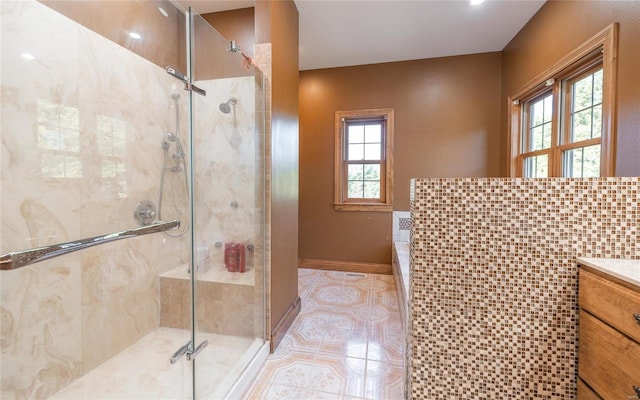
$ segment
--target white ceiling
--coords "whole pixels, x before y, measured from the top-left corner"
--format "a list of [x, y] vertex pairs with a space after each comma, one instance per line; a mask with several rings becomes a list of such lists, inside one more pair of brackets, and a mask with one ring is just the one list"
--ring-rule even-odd
[[[294, 0], [299, 12], [300, 24], [300, 70], [336, 67], [500, 51], [539, 9], [546, 0], [488, 0], [474, 7], [468, 0]], [[203, 13], [248, 7], [253, 5], [253, 0], [177, 0], [184, 5], [191, 5], [198, 13]]]
[[295, 0], [300, 16], [300, 70], [376, 63], [500, 51], [541, 7], [546, 0], [488, 0], [477, 6], [471, 5], [468, 0], [431, 1], [425, 0], [408, 1], [404, 0], [365, 1], [336, 0]]

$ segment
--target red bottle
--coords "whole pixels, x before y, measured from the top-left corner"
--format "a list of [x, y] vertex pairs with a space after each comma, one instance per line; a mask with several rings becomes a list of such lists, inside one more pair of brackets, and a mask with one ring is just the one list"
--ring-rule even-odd
[[235, 243], [237, 244], [234, 244], [233, 248], [236, 252], [237, 256], [237, 267], [236, 271], [239, 272], [244, 273], [245, 271], [245, 247], [244, 245], [240, 243]]
[[238, 272], [238, 252], [235, 247], [235, 242], [225, 243], [224, 261], [226, 269], [230, 272]]

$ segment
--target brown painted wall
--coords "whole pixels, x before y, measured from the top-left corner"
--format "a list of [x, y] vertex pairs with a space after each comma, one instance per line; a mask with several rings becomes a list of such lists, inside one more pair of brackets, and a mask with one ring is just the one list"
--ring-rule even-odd
[[229, 40], [234, 40], [244, 54], [253, 57], [254, 53], [255, 37], [254, 7], [240, 9], [213, 13], [203, 14], [202, 17], [208, 22], [223, 36]]
[[507, 96], [516, 91], [530, 80], [557, 62], [565, 55], [613, 22], [619, 22], [619, 54], [617, 98], [618, 108], [618, 117], [616, 171], [616, 176], [640, 176], [640, 1], [557, 1], [553, 0], [546, 3], [504, 49], [502, 69], [503, 70], [501, 107], [502, 112], [501, 141], [501, 157], [500, 172], [506, 175], [507, 153], [506, 145], [507, 141]]
[[[191, 74], [193, 74], [195, 81], [228, 78], [232, 77], [249, 76], [254, 74], [253, 70], [243, 68], [243, 58], [241, 54], [229, 52], [229, 42], [227, 38], [203, 16], [196, 16], [194, 19], [194, 37], [196, 38], [193, 43], [194, 59]], [[243, 28], [252, 30], [246, 35], [253, 35], [253, 26], [249, 26], [245, 24]]]
[[[185, 16], [172, 4], [166, 0], [140, 1], [135, 2], [113, 1], [93, 1], [41, 0], [42, 3], [84, 26], [156, 64], [162, 67], [171, 66], [185, 72], [186, 65], [185, 46]], [[132, 31], [142, 34], [142, 40], [133, 40], [127, 34]], [[168, 17], [164, 17], [157, 8], [161, 7], [168, 13]]]
[[473, 55], [329, 69], [302, 71], [300, 75], [300, 189], [299, 252], [301, 258], [378, 263], [391, 263], [392, 218], [390, 213], [356, 212], [337, 212], [333, 210], [334, 111], [392, 107], [395, 111], [394, 150], [394, 210], [409, 210], [409, 180], [414, 177], [489, 177], [499, 175], [500, 81], [501, 56], [498, 52]]
[[298, 296], [298, 277], [297, 273], [298, 251], [298, 149], [299, 145], [298, 114], [298, 74], [299, 60], [298, 45], [299, 29], [297, 8], [292, 0], [283, 1], [256, 1], [256, 43], [272, 43], [272, 91], [271, 95], [272, 115], [271, 127], [272, 133], [271, 150], [271, 326], [272, 331]]

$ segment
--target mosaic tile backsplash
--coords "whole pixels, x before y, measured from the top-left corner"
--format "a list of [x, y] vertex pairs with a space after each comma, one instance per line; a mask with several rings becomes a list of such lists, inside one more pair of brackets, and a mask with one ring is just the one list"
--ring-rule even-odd
[[413, 222], [411, 236], [410, 316], [408, 333], [408, 395], [417, 399], [575, 399], [576, 393], [578, 337], [577, 274], [576, 256], [640, 259], [639, 222], [640, 178], [548, 179], [414, 179], [411, 188], [411, 210]]
[[392, 234], [393, 242], [408, 242], [409, 240], [410, 226], [411, 220], [409, 211], [393, 211], [393, 219], [392, 224], [393, 230]]

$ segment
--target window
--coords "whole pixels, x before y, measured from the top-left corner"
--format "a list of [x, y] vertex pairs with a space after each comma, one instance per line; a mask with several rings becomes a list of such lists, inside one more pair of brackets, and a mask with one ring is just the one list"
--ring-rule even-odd
[[344, 211], [392, 211], [392, 154], [393, 132], [393, 109], [372, 109], [356, 111], [342, 111], [336, 112], [335, 121], [335, 188], [334, 209]]
[[615, 56], [617, 25], [614, 24], [597, 35], [529, 85], [509, 98], [511, 112], [510, 129], [510, 175], [526, 177], [589, 177], [610, 176], [614, 174], [615, 112], [615, 98], [616, 76]]

